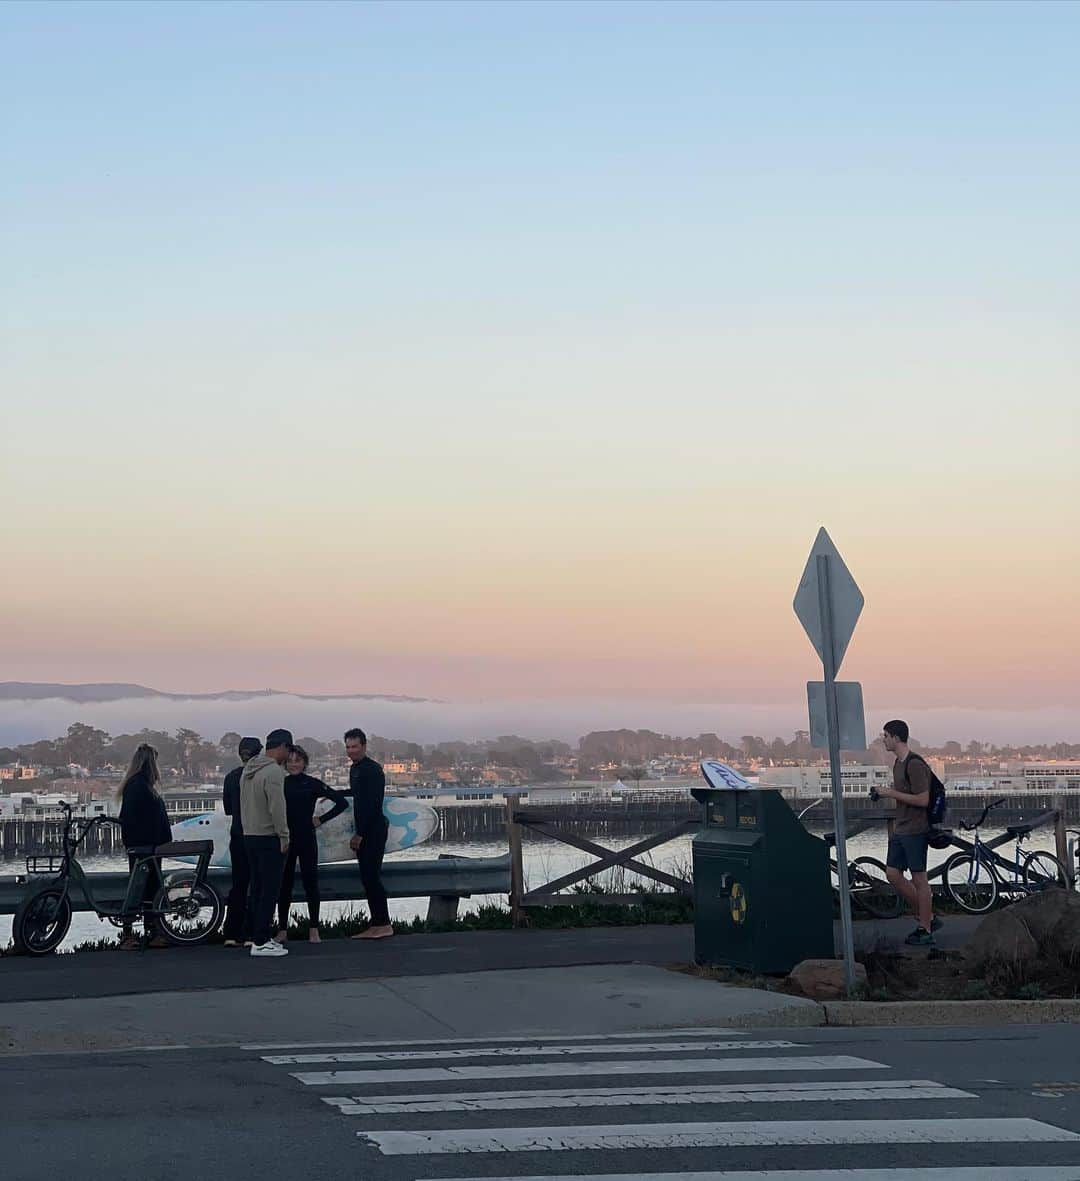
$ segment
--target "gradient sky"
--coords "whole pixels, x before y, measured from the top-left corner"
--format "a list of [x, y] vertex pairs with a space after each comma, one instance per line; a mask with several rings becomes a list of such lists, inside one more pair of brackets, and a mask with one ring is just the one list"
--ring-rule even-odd
[[760, 704], [798, 700], [816, 665], [790, 604], [817, 526], [827, 525], [868, 599], [843, 672], [876, 699], [1009, 710], [1079, 704], [1080, 443], [1080, 4], [199, 4], [5, 4], [0, 11], [0, 233], [3, 415], [3, 680], [134, 680], [177, 691], [261, 685], [476, 698], [606, 695]]

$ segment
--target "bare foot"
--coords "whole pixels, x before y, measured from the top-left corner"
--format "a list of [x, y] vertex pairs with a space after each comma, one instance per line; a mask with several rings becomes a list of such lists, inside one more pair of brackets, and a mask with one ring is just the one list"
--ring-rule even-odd
[[308, 939], [310, 944], [318, 944], [322, 942], [318, 928], [310, 928]]
[[371, 926], [354, 938], [365, 939], [380, 939], [390, 937], [394, 935], [394, 929], [391, 925], [383, 926]]
[[274, 937], [275, 941], [280, 944], [285, 944], [288, 940], [288, 934], [286, 929], [280, 929]]

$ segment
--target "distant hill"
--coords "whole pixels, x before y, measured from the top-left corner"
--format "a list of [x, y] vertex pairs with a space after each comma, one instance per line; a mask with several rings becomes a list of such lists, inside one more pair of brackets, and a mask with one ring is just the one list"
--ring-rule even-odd
[[136, 684], [118, 683], [97, 683], [71, 684], [20, 682], [0, 682], [0, 700], [29, 700], [62, 699], [80, 703], [98, 703], [132, 699], [196, 700], [203, 701], [239, 701], [278, 696], [288, 696], [317, 701], [344, 700], [372, 700], [417, 703], [427, 702], [431, 699], [399, 695], [363, 693], [305, 694], [270, 688], [255, 690], [228, 690], [210, 693], [168, 693]]

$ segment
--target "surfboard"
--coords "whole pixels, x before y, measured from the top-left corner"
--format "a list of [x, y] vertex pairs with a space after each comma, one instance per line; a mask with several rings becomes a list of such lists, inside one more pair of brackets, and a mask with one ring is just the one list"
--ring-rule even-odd
[[[434, 808], [423, 802], [405, 797], [385, 797], [383, 811], [389, 826], [386, 853], [408, 849], [423, 843], [432, 837], [438, 829], [438, 817]], [[218, 803], [214, 811], [185, 819], [172, 824], [174, 840], [214, 840], [214, 850], [210, 864], [216, 867], [231, 867], [229, 843], [231, 818], [225, 814], [223, 804]], [[345, 812], [316, 830], [320, 865], [351, 860], [356, 856], [348, 846], [354, 832], [351, 806]], [[329, 803], [320, 801], [317, 812], [329, 810]]]
[[704, 760], [700, 765], [703, 774], [710, 787], [719, 790], [752, 790], [754, 786], [744, 776], [728, 765], [716, 760]]

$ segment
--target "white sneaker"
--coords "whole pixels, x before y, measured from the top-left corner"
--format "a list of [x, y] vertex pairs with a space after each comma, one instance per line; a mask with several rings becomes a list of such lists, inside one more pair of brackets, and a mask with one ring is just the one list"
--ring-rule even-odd
[[264, 944], [254, 944], [251, 948], [250, 955], [253, 957], [277, 957], [289, 955], [288, 949], [272, 940]]

